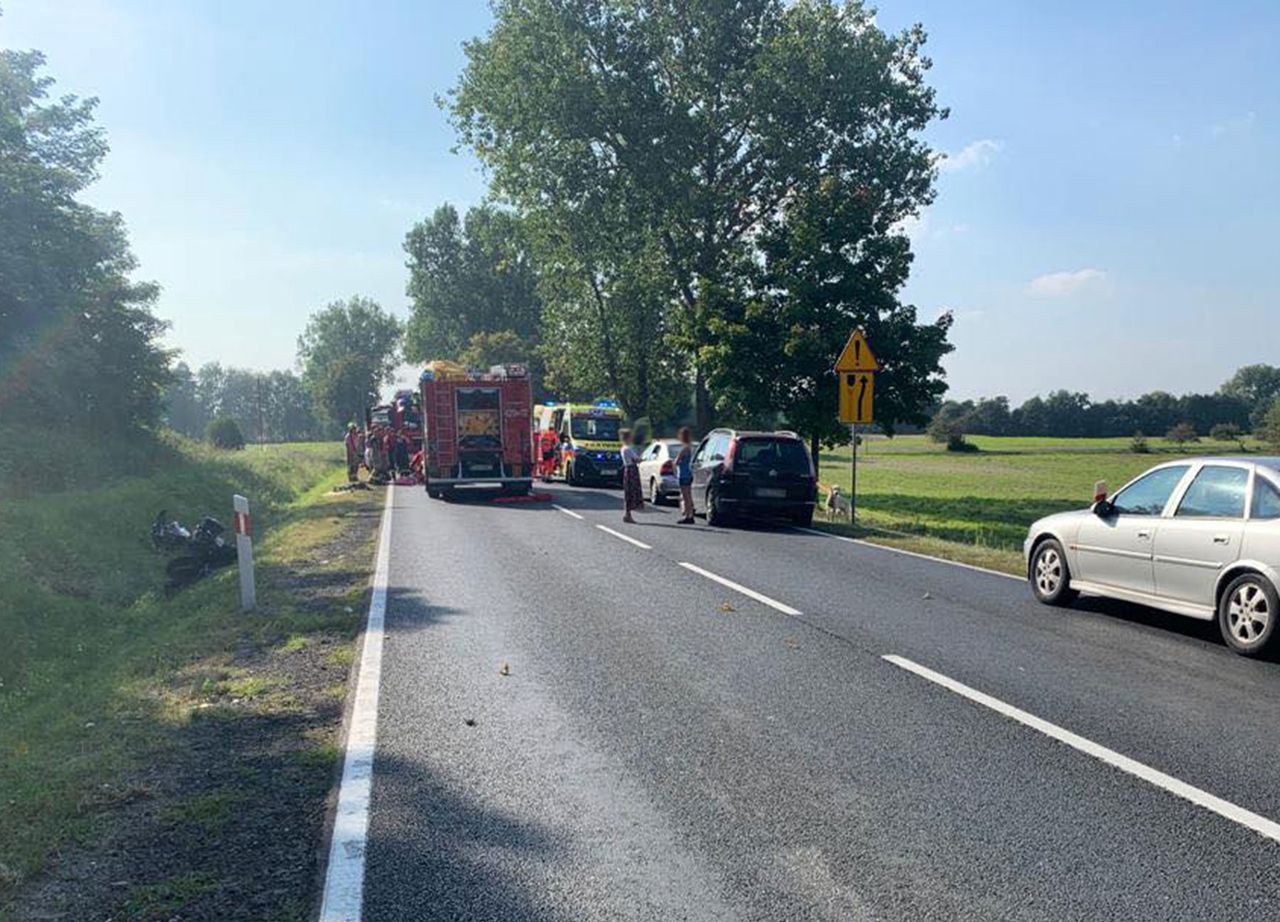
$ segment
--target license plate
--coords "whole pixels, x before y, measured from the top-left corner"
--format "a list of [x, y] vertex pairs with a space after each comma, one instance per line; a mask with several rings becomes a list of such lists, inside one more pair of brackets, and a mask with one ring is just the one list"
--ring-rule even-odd
[[493, 469], [493, 465], [489, 464], [473, 464], [470, 465], [470, 469], [474, 471], [490, 471]]
[[786, 490], [782, 488], [756, 488], [755, 495], [762, 498], [785, 498], [786, 494]]
[[599, 469], [601, 476], [611, 476], [616, 474], [617, 470], [613, 468], [603, 468]]

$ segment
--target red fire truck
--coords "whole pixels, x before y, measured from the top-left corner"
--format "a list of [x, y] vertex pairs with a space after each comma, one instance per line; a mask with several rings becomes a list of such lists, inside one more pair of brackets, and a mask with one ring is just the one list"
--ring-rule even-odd
[[487, 372], [475, 372], [450, 362], [438, 361], [430, 363], [420, 378], [423, 419], [423, 461], [426, 490], [432, 498], [442, 498], [457, 489], [478, 487], [499, 488], [506, 494], [525, 494], [532, 488], [533, 464], [530, 431], [531, 407], [531, 386], [526, 367], [514, 364], [494, 366]]

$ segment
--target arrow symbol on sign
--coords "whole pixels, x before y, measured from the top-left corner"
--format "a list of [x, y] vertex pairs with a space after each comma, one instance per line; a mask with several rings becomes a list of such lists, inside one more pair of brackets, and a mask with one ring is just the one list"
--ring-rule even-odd
[[868, 376], [864, 374], [861, 377], [859, 384], [858, 406], [859, 408], [858, 416], [862, 417], [866, 415], [862, 410], [866, 394], [867, 387], [869, 382]]

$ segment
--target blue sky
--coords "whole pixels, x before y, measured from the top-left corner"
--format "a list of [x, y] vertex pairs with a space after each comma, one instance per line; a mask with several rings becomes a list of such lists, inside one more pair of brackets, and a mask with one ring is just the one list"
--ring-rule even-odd
[[[954, 309], [956, 351], [946, 362], [953, 397], [1006, 394], [1015, 400], [1062, 386], [1100, 397], [1213, 389], [1242, 363], [1280, 363], [1280, 131], [1280, 3], [897, 2], [884, 0], [877, 19], [887, 29], [922, 21], [930, 34], [931, 81], [953, 116], [929, 131], [930, 142], [949, 154], [935, 204], [910, 228], [918, 257], [906, 295], [927, 319]], [[193, 365], [209, 360], [264, 369], [293, 365], [296, 337], [311, 312], [333, 298], [366, 293], [403, 316], [407, 310], [401, 241], [410, 224], [446, 200], [465, 207], [483, 196], [484, 180], [470, 155], [453, 152], [454, 136], [432, 98], [450, 87], [463, 62], [461, 42], [486, 29], [488, 8], [483, 2], [276, 0], [2, 0], [0, 47], [41, 49], [60, 91], [97, 96], [113, 150], [89, 199], [125, 215], [144, 276], [164, 286], [158, 313], [173, 323], [169, 339]]]

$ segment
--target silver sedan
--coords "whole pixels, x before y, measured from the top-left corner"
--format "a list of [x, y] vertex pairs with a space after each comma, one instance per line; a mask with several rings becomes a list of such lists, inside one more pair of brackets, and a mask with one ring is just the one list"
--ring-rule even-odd
[[1280, 457], [1183, 459], [1158, 465], [1125, 485], [1110, 499], [1101, 483], [1092, 508], [1048, 516], [1031, 525], [1024, 547], [1028, 577], [1037, 599], [1049, 605], [1068, 604], [1077, 593], [1113, 597], [1204, 620], [1217, 619], [1224, 640], [1236, 653], [1259, 656], [1276, 636], [1280, 610]]

